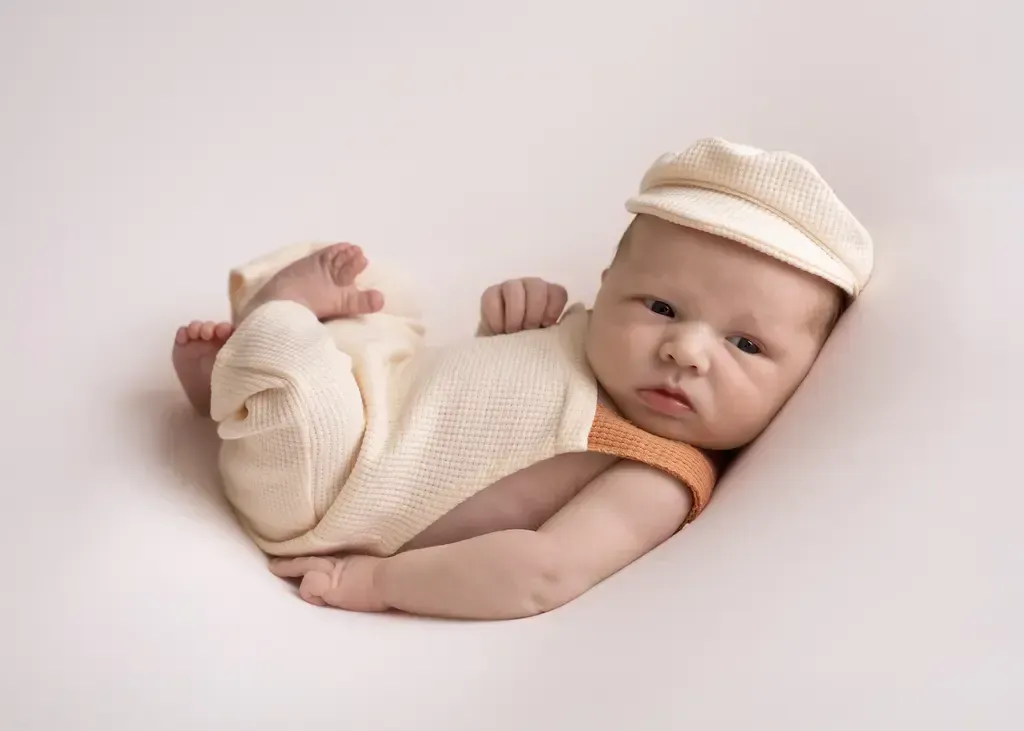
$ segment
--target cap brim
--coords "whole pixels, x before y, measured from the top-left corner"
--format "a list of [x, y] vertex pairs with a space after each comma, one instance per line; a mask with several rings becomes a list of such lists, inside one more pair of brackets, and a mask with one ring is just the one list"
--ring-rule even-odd
[[831, 282], [852, 296], [857, 296], [858, 288], [855, 277], [848, 267], [783, 218], [760, 206], [740, 198], [704, 188], [667, 186], [662, 188], [655, 188], [631, 198], [626, 203], [627, 210], [635, 214], [646, 214], [732, 240]]

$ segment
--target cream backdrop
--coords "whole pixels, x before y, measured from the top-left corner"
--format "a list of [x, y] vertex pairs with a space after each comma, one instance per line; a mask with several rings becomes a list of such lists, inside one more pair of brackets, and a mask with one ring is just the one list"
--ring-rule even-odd
[[[0, 206], [3, 444], [0, 458], [5, 576], [0, 602], [0, 726], [6, 729], [447, 729], [1020, 729], [1024, 667], [1021, 436], [1022, 289], [1019, 220], [1024, 202], [1020, 12], [1009, 2], [634, 1], [413, 2], [0, 1]], [[816, 164], [877, 237], [877, 274], [796, 399], [729, 477], [698, 523], [569, 607], [533, 620], [493, 625], [352, 614], [308, 607], [269, 573], [216, 494], [211, 434], [176, 392], [168, 358], [174, 328], [189, 319], [225, 316], [228, 267], [291, 241], [347, 239], [415, 273], [434, 339], [471, 334], [481, 289], [505, 277], [533, 274], [557, 279], [588, 299], [628, 217], [621, 206], [654, 156], [707, 135], [800, 152]]]

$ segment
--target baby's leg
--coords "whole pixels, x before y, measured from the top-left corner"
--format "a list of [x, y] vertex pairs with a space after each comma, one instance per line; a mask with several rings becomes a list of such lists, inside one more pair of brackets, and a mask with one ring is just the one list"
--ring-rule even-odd
[[210, 411], [222, 439], [221, 466], [226, 495], [263, 546], [296, 537], [312, 529], [334, 501], [352, 467], [364, 430], [363, 400], [352, 372], [352, 359], [338, 349], [323, 319], [353, 316], [378, 310], [384, 299], [378, 292], [357, 290], [353, 281], [367, 263], [357, 247], [331, 246], [282, 269], [255, 297], [235, 330], [218, 354], [212, 372]]
[[[257, 294], [242, 315], [241, 320], [259, 306], [273, 300], [290, 300], [304, 305], [321, 320], [342, 318], [379, 311], [383, 305], [383, 296], [376, 290], [361, 291], [355, 285], [355, 279], [368, 264], [360, 248], [349, 244], [338, 244], [327, 247], [293, 263], [274, 276]], [[217, 354], [235, 329], [230, 322], [194, 321], [178, 329], [172, 354], [172, 362], [185, 394], [198, 413], [210, 416], [211, 377]]]
[[362, 315], [380, 311], [384, 303], [383, 295], [377, 290], [360, 290], [355, 283], [355, 278], [367, 268], [367, 261], [360, 247], [349, 244], [336, 244], [322, 249], [291, 264], [280, 271], [259, 291], [241, 314], [240, 321], [268, 301], [287, 300], [301, 304], [314, 313], [320, 321]]

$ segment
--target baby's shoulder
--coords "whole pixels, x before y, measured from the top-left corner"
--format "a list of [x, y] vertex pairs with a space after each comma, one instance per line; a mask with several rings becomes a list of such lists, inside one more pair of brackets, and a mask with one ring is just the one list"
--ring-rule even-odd
[[693, 494], [694, 501], [691, 519], [704, 508], [710, 498], [718, 478], [718, 466], [712, 455], [692, 445], [651, 434], [624, 418], [602, 403], [598, 403], [588, 442], [588, 448], [593, 451], [609, 454], [672, 476], [686, 485]]

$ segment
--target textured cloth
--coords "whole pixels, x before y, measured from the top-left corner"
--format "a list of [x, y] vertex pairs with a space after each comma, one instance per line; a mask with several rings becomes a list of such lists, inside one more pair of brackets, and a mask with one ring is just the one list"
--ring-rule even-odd
[[686, 522], [691, 521], [703, 510], [711, 496], [717, 475], [715, 465], [704, 452], [681, 443], [645, 432], [610, 410], [602, 404], [598, 404], [588, 440], [587, 450], [611, 455], [652, 466], [672, 475], [689, 487], [693, 497], [693, 504]]
[[715, 138], [700, 140], [682, 153], [665, 153], [652, 164], [642, 180], [639, 193], [628, 200], [625, 207], [634, 214], [646, 214], [733, 240], [829, 281], [856, 298], [870, 279], [873, 266], [873, 239], [809, 162], [791, 153], [778, 151], [769, 152]]
[[[437, 347], [424, 346], [416, 319], [385, 312], [325, 324], [296, 302], [275, 301], [260, 306], [241, 323], [218, 355], [213, 374], [211, 412], [223, 441], [220, 460], [227, 496], [256, 543], [271, 555], [295, 555], [347, 551], [388, 556], [461, 502], [509, 474], [562, 453], [596, 451], [651, 464], [681, 479], [695, 495], [690, 520], [706, 505], [716, 477], [710, 460], [696, 448], [651, 436], [598, 404], [598, 387], [583, 354], [589, 312], [581, 306], [570, 308], [557, 327], [478, 339]], [[243, 268], [232, 277], [233, 308], [242, 306], [249, 284], [260, 281]], [[271, 259], [279, 265], [287, 259], [277, 254]]]

